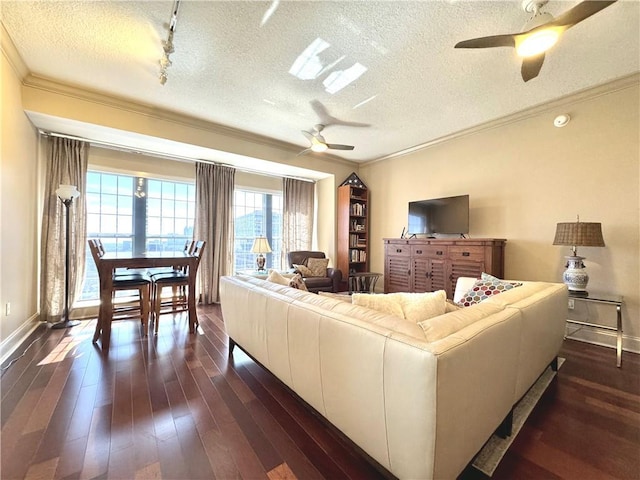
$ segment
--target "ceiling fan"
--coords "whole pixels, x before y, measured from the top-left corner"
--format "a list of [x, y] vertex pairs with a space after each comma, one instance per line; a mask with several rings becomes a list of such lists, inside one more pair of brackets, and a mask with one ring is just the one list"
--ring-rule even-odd
[[617, 1], [618, 0], [607, 1], [585, 0], [554, 19], [550, 13], [540, 11], [549, 0], [522, 0], [522, 8], [527, 12], [533, 14], [520, 33], [498, 35], [478, 38], [462, 41], [456, 44], [454, 48], [479, 48], [502, 47], [514, 47], [518, 55], [524, 58], [521, 69], [522, 78], [526, 82], [538, 76], [545, 57], [545, 52], [553, 46], [564, 32], [575, 25]]
[[311, 143], [310, 147], [302, 151], [298, 155], [303, 155], [311, 151], [316, 152], [323, 152], [328, 149], [341, 150], [353, 150], [354, 146], [349, 145], [333, 144], [327, 143], [321, 133], [326, 126], [322, 124], [316, 124], [311, 132], [303, 130], [301, 131]]

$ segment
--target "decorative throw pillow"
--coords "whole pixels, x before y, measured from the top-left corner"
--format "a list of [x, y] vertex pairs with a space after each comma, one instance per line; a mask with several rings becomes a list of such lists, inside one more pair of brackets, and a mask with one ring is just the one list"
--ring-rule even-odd
[[290, 279], [285, 277], [277, 271], [272, 269], [270, 269], [267, 277], [267, 281], [268, 281], [282, 285], [287, 286], [289, 286], [290, 280]]
[[293, 288], [305, 291], [309, 291], [305, 284], [302, 277], [299, 273], [296, 273], [290, 280], [288, 285]]
[[485, 272], [482, 272], [481, 276], [481, 280], [498, 281], [502, 281], [501, 279]]
[[403, 317], [407, 320], [417, 323], [440, 315], [444, 314], [446, 309], [446, 293], [443, 289], [435, 292], [415, 293], [400, 293], [399, 296], [403, 313]]
[[310, 277], [326, 277], [327, 273], [327, 268], [329, 260], [327, 257], [322, 259], [318, 258], [308, 258], [307, 263], [308, 268], [311, 272]]
[[408, 320], [415, 323], [444, 314], [446, 306], [446, 294], [444, 289], [436, 292], [416, 293], [406, 293], [402, 292], [389, 294], [368, 294], [354, 293], [352, 296], [352, 303]]
[[504, 281], [490, 275], [483, 273], [482, 278], [476, 281], [471, 289], [463, 295], [463, 297], [459, 300], [458, 305], [466, 307], [479, 303], [487, 298], [491, 296], [496, 295], [516, 287], [522, 286], [522, 283]]
[[314, 276], [313, 275], [313, 273], [307, 266], [299, 264], [293, 264], [293, 268], [304, 277]]
[[393, 315], [400, 318], [404, 318], [404, 314], [402, 309], [400, 297], [400, 293], [384, 294], [373, 294], [355, 293], [351, 296], [353, 305], [363, 306], [386, 314]]

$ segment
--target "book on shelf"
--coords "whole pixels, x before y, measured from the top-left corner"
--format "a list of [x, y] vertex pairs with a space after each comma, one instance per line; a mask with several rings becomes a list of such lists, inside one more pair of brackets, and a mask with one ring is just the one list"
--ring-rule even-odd
[[351, 215], [358, 216], [365, 216], [366, 210], [366, 205], [364, 204], [358, 203], [354, 203], [352, 204], [351, 205]]
[[352, 249], [351, 248], [350, 253], [351, 262], [366, 262], [366, 251], [356, 249]]

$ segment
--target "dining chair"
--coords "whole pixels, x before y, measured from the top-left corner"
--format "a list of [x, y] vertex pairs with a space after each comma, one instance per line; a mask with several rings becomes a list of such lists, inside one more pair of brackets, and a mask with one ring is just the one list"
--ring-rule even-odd
[[[125, 303], [114, 303], [113, 314], [111, 319], [106, 319], [102, 318], [102, 312], [99, 313], [99, 319], [96, 328], [97, 333], [101, 327], [101, 322], [133, 318], [140, 318], [143, 331], [143, 336], [146, 336], [148, 331], [148, 322], [150, 310], [150, 303], [151, 281], [147, 275], [142, 273], [132, 271], [121, 273], [113, 273], [111, 293], [112, 299], [117, 291], [138, 291], [138, 305], [134, 305], [129, 302]], [[99, 271], [100, 269], [100, 262], [105, 253], [100, 240], [93, 239], [89, 239], [88, 242], [92, 256]]]
[[[158, 333], [160, 315], [171, 313], [173, 314], [189, 310], [188, 303], [188, 296], [196, 294], [189, 290], [188, 286], [191, 276], [195, 276], [203, 253], [206, 242], [202, 240], [198, 240], [193, 242], [189, 252], [186, 253], [193, 256], [197, 259], [193, 268], [176, 269], [171, 272], [163, 272], [151, 274], [151, 319], [154, 323], [154, 334]], [[172, 294], [170, 298], [163, 300], [162, 295], [163, 288], [172, 287]]]

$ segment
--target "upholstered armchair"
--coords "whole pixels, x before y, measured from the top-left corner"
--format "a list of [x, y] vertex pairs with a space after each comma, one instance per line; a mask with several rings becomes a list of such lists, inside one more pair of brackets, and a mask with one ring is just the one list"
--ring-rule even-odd
[[[316, 293], [320, 291], [335, 292], [339, 291], [342, 278], [342, 273], [339, 269], [327, 267], [325, 276], [307, 276], [301, 271], [305, 268], [297, 269], [302, 276], [308, 290]], [[324, 252], [316, 251], [293, 251], [288, 253], [288, 261], [290, 268], [295, 269], [294, 265], [299, 265], [309, 268], [309, 259], [326, 259]]]

